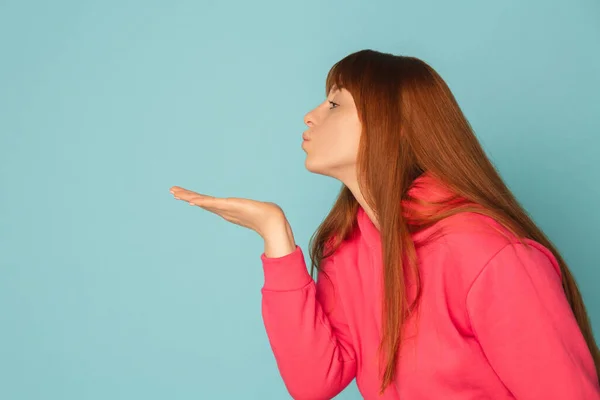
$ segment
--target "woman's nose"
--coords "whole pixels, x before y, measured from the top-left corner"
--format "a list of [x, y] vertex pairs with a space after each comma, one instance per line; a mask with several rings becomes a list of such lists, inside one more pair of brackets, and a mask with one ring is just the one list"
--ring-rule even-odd
[[314, 119], [311, 111], [304, 116], [304, 122], [307, 126], [312, 127], [314, 124]]

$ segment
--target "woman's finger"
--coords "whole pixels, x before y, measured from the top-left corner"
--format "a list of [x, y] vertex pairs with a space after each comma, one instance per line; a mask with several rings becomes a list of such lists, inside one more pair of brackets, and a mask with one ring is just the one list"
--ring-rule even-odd
[[218, 209], [226, 209], [227, 203], [226, 199], [207, 196], [198, 195], [194, 195], [187, 200], [190, 204], [199, 206], [204, 207], [208, 207]]
[[210, 199], [214, 198], [213, 196], [205, 195], [195, 192], [180, 188], [176, 188], [178, 189], [171, 189], [171, 193], [173, 194], [176, 199], [184, 200], [189, 202], [192, 198], [199, 197], [205, 199]]

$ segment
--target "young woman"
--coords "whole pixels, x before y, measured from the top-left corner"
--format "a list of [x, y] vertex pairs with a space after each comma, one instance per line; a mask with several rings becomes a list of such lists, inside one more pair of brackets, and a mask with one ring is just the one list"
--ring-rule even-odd
[[587, 400], [600, 399], [599, 374], [600, 355], [577, 284], [560, 254], [513, 196], [484, 152], [446, 83], [428, 64], [416, 58], [365, 50], [347, 56], [332, 67], [326, 81], [327, 99], [304, 117], [308, 128], [303, 135], [307, 170], [339, 179], [343, 186], [331, 211], [311, 239], [311, 259], [316, 281], [309, 275], [302, 250], [297, 246], [283, 211], [273, 203], [237, 198], [215, 198], [173, 186], [174, 196], [215, 213], [229, 221], [257, 231], [264, 239], [265, 247], [261, 257], [264, 270], [263, 320], [280, 372], [291, 395], [297, 399], [331, 399], [355, 378], [361, 394], [368, 399], [450, 399]]

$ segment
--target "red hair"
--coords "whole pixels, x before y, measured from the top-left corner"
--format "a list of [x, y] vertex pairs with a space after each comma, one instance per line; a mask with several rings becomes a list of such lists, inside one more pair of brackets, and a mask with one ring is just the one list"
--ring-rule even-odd
[[[388, 54], [370, 50], [361, 50], [340, 60], [329, 71], [326, 82], [326, 95], [334, 87], [347, 89], [353, 96], [362, 126], [357, 165], [358, 182], [362, 193], [378, 219], [382, 241], [384, 295], [383, 314], [383, 338], [379, 348], [383, 360], [381, 392], [392, 382], [395, 376], [403, 323], [418, 304], [421, 294], [421, 286], [416, 260], [416, 249], [410, 235], [454, 214], [467, 211], [476, 212], [492, 217], [520, 239], [529, 238], [550, 249], [560, 264], [564, 292], [593, 357], [598, 375], [600, 355], [583, 301], [574, 278], [557, 249], [534, 222], [512, 194], [487, 156], [446, 83], [430, 66], [418, 58]], [[310, 254], [313, 276], [324, 258], [332, 254], [353, 231], [359, 204], [345, 184], [328, 215], [311, 238]], [[410, 185], [424, 172], [436, 177], [456, 194], [446, 201], [435, 204], [437, 212], [418, 215], [409, 222], [403, 205], [408, 199]], [[404, 273], [407, 268], [416, 279], [417, 293], [415, 301], [408, 305]]]

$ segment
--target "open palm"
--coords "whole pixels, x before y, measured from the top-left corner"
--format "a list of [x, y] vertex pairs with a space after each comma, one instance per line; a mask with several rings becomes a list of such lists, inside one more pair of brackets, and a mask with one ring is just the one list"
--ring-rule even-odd
[[277, 204], [270, 202], [264, 202], [250, 199], [233, 197], [220, 198], [202, 194], [185, 189], [174, 185], [170, 190], [176, 199], [185, 201], [192, 205], [198, 206], [220, 216], [230, 222], [253, 230], [263, 237], [270, 227], [285, 220], [285, 216], [283, 211]]

